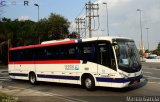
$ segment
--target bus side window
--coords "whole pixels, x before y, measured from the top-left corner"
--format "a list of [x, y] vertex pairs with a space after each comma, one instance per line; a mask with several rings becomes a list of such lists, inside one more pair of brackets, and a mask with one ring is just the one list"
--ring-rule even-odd
[[16, 51], [11, 51], [11, 56], [10, 54], [11, 58], [10, 60], [13, 61], [24, 61], [24, 55], [22, 50], [14, 50]]
[[24, 61], [24, 51], [20, 50], [18, 51], [17, 52], [17, 61]]
[[68, 55], [69, 53], [68, 59], [76, 59], [76, 47], [74, 46], [69, 48], [68, 49]]
[[95, 47], [94, 43], [90, 42], [89, 43], [85, 43], [83, 44], [82, 53], [83, 58], [81, 59], [85, 62], [90, 61], [91, 62], [95, 62]]
[[9, 56], [10, 59], [8, 60], [13, 62], [17, 60], [17, 55], [16, 51], [10, 51], [9, 54], [10, 58]]
[[35, 51], [35, 60], [42, 60], [46, 59], [45, 56], [46, 58], [45, 53], [45, 48], [36, 48]]
[[34, 50], [32, 49], [27, 49], [23, 50], [24, 59], [25, 61], [29, 61], [34, 60]]
[[56, 50], [58, 49], [57, 48], [49, 47], [48, 47], [44, 49], [45, 57], [47, 60], [51, 60], [58, 59], [58, 57], [57, 52], [60, 52]]

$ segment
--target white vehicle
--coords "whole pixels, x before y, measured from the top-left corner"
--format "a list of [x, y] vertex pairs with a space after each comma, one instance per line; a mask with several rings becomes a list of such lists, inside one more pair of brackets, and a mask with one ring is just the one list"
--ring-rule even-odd
[[76, 40], [68, 39], [55, 41], [51, 41], [43, 42], [42, 44], [26, 46], [18, 47], [9, 49], [9, 60], [8, 64], [9, 68], [9, 74], [10, 78], [15, 79], [29, 80], [31, 84], [35, 84], [39, 81], [66, 83], [84, 85], [86, 89], [91, 90], [96, 86], [111, 87], [121, 88], [136, 84], [140, 82], [143, 77], [142, 73], [140, 60], [137, 49], [133, 40], [131, 39], [119, 37], [93, 37], [95, 38], [80, 39]]

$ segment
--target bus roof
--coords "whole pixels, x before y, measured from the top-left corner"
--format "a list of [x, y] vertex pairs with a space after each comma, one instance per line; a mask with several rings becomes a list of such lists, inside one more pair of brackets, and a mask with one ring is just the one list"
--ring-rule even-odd
[[9, 50], [16, 50], [25, 49], [36, 48], [50, 46], [57, 45], [70, 44], [75, 43], [75, 40], [71, 40], [67, 41], [64, 41], [51, 43], [41, 44], [34, 45], [22, 46], [17, 47], [13, 48], [9, 48]]
[[83, 42], [93, 41], [98, 40], [104, 40], [108, 41], [112, 43], [112, 39], [127, 39], [131, 40], [133, 39], [122, 37], [114, 37], [108, 36], [110, 37], [106, 36], [108, 37], [95, 37], [82, 39], [69, 39], [57, 40], [45, 41], [40, 44], [32, 45], [25, 46], [21, 46], [13, 48], [9, 48], [9, 50], [18, 50], [23, 49], [36, 48], [49, 46], [58, 45], [69, 44], [78, 43], [79, 40], [81, 40]]

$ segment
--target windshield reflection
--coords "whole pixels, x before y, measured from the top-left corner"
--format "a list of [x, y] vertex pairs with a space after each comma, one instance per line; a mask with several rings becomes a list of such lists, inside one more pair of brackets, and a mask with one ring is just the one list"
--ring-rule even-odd
[[133, 41], [121, 41], [117, 42], [118, 44], [116, 48], [116, 51], [118, 63], [119, 69], [120, 69], [127, 72], [135, 72], [140, 70], [141, 68], [140, 60], [139, 56], [138, 51]]

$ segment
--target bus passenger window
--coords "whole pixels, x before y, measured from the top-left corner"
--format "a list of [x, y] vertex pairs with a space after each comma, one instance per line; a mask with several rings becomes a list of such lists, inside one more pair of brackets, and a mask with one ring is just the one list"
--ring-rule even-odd
[[74, 47], [72, 47], [68, 49], [68, 53], [69, 53], [68, 59], [75, 59], [76, 55], [76, 48]]
[[95, 48], [93, 44], [91, 43], [89, 44], [88, 45], [83, 47], [83, 53], [82, 51], [83, 55], [83, 60], [87, 60], [91, 62], [94, 62], [95, 58]]

